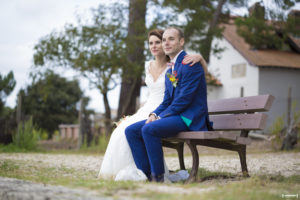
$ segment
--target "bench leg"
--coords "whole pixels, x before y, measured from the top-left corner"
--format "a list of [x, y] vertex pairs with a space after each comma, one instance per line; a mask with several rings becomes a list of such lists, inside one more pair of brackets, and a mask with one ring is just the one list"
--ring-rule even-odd
[[180, 167], [181, 170], [185, 170], [184, 155], [184, 143], [182, 142], [183, 143], [178, 143], [177, 150], [176, 148], [178, 155]]
[[176, 150], [178, 154], [179, 163], [180, 167], [181, 170], [185, 170], [184, 157], [184, 142], [176, 142], [176, 143], [163, 140], [162, 139], [162, 144], [164, 147], [173, 148], [171, 149], [176, 149]]
[[196, 146], [197, 145], [190, 140], [187, 140], [186, 142], [189, 147], [192, 154], [193, 161], [192, 168], [189, 178], [186, 181], [186, 183], [190, 183], [195, 181], [197, 176], [199, 164], [199, 156]]
[[241, 166], [242, 170], [243, 176], [248, 177], [249, 177], [248, 170], [247, 171], [246, 155], [246, 146], [240, 146], [242, 147], [238, 148], [238, 152], [240, 159]]

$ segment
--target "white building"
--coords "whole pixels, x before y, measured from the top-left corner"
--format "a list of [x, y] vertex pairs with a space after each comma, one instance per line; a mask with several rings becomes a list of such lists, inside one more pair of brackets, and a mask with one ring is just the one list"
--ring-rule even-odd
[[208, 87], [208, 100], [247, 96], [251, 96], [265, 94], [270, 94], [275, 96], [275, 100], [268, 114], [267, 129], [264, 131], [267, 132], [269, 128], [277, 117], [286, 115], [287, 111], [287, 100], [289, 87], [292, 87], [292, 100], [298, 102], [297, 112], [300, 110], [300, 39], [296, 38], [290, 37], [287, 45], [290, 49], [289, 51], [267, 50], [257, 50], [251, 49], [250, 45], [246, 43], [244, 39], [237, 34], [234, 23], [224, 25], [225, 29], [223, 33], [223, 40], [214, 40], [213, 45], [217, 43], [220, 46], [226, 48], [219, 59], [215, 56], [211, 56], [210, 59], [209, 71], [223, 84], [219, 87]]

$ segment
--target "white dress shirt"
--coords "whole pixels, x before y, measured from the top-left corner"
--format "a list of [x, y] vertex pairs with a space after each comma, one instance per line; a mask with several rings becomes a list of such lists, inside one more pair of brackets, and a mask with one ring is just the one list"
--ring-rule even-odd
[[169, 62], [174, 63], [174, 65], [172, 67], [172, 72], [173, 74], [174, 66], [175, 64], [177, 59], [179, 55], [183, 50], [182, 50]]

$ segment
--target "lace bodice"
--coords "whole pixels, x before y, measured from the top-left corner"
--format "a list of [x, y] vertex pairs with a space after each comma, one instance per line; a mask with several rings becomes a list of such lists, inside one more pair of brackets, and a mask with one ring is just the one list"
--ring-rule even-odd
[[145, 82], [147, 86], [149, 91], [149, 95], [146, 102], [144, 106], [145, 106], [153, 108], [150, 110], [154, 110], [163, 100], [165, 88], [165, 74], [167, 70], [167, 68], [163, 71], [157, 79], [155, 82], [149, 70], [151, 60], [145, 63]]

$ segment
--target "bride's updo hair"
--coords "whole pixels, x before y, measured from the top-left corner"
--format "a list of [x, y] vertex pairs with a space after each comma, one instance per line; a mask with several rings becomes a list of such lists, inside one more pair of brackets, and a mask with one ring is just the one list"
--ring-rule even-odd
[[162, 40], [162, 36], [164, 32], [164, 31], [160, 29], [155, 29], [151, 30], [148, 34], [148, 41], [150, 39], [150, 35], [151, 37], [152, 35], [157, 37], [161, 40]]
[[[148, 34], [148, 40], [149, 40], [151, 36], [155, 36], [158, 37], [162, 42], [162, 38], [164, 31], [165, 30], [160, 29], [155, 29], [151, 30]], [[167, 61], [169, 62], [170, 61], [170, 57], [166, 55]]]

